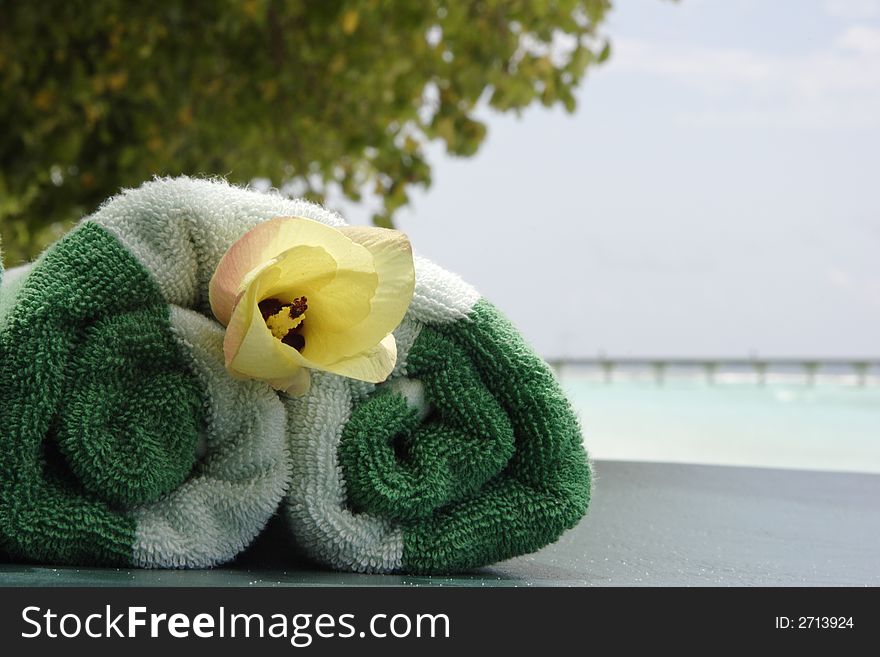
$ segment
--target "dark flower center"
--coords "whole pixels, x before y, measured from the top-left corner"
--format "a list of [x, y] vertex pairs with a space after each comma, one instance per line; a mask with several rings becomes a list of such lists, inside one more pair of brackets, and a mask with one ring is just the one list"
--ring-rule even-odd
[[305, 319], [304, 315], [308, 309], [307, 298], [303, 296], [295, 299], [288, 304], [276, 298], [268, 298], [259, 302], [258, 306], [262, 316], [272, 334], [283, 343], [301, 352], [305, 345], [305, 339], [302, 333]]

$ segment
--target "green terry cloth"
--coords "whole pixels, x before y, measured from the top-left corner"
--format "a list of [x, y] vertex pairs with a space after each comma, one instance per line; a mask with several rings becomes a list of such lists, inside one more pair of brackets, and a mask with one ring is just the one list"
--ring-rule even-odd
[[388, 382], [375, 386], [320, 373], [313, 377], [311, 393], [305, 398], [287, 400], [293, 477], [285, 508], [293, 538], [302, 550], [331, 568], [361, 572], [445, 573], [471, 569], [536, 550], [552, 542], [584, 516], [590, 498], [591, 472], [577, 418], [548, 365], [538, 358], [507, 319], [468, 284], [424, 258], [416, 257], [416, 290], [410, 309], [396, 332], [398, 363]]
[[4, 273], [0, 287], [0, 553], [14, 559], [56, 563], [201, 568], [231, 560], [253, 540], [280, 505], [290, 530], [288, 546], [336, 569], [370, 572], [446, 572], [475, 567], [535, 550], [555, 540], [584, 515], [589, 500], [590, 470], [577, 421], [549, 368], [532, 352], [509, 322], [470, 286], [425, 259], [416, 257], [416, 292], [406, 317], [395, 332], [399, 359], [390, 380], [377, 386], [315, 371], [308, 396], [288, 399], [264, 382], [233, 379], [223, 367], [223, 328], [209, 312], [208, 283], [225, 250], [255, 225], [277, 216], [301, 216], [339, 227], [345, 222], [336, 214], [308, 202], [238, 188], [217, 180], [159, 179], [111, 199], [28, 267]]
[[277, 394], [262, 382], [234, 380], [224, 369], [223, 328], [206, 312], [208, 280], [225, 249], [255, 224], [284, 212], [330, 214], [314, 206], [248, 192], [222, 183], [181, 179], [155, 181], [110, 200], [24, 270], [7, 272], [0, 290], [0, 552], [10, 558], [52, 563], [176, 567], [205, 567], [231, 560], [249, 544], [276, 511], [289, 484], [290, 468], [286, 437], [287, 413]]

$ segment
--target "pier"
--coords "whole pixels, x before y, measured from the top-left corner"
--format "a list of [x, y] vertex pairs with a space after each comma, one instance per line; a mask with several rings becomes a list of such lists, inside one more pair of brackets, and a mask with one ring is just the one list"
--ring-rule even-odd
[[599, 357], [577, 357], [547, 360], [559, 375], [569, 368], [597, 372], [606, 383], [611, 384], [621, 375], [630, 377], [648, 374], [656, 384], [661, 385], [672, 375], [703, 378], [708, 384], [713, 384], [726, 377], [741, 375], [751, 375], [757, 385], [763, 385], [773, 376], [797, 377], [806, 385], [815, 385], [818, 378], [825, 376], [846, 377], [859, 386], [866, 386], [875, 379], [880, 383], [880, 357], [846, 359], [836, 358], [752, 358], [639, 357]]

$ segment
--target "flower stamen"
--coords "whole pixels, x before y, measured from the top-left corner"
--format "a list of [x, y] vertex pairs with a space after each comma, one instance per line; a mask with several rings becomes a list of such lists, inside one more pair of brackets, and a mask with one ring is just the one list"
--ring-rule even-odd
[[291, 303], [285, 303], [278, 299], [272, 298], [265, 299], [257, 304], [267, 326], [275, 338], [287, 345], [301, 352], [305, 345], [305, 339], [301, 332], [308, 307], [306, 296], [295, 298]]
[[291, 318], [294, 318], [304, 314], [308, 309], [307, 298], [304, 296], [293, 299], [290, 305], [290, 314]]

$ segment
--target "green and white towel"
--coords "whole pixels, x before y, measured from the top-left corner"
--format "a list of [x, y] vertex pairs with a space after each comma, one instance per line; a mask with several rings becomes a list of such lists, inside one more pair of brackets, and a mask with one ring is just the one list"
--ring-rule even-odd
[[8, 558], [54, 563], [201, 568], [231, 560], [251, 542], [279, 507], [289, 530], [289, 546], [332, 568], [364, 572], [448, 572], [472, 568], [542, 548], [585, 514], [592, 480], [578, 422], [548, 366], [532, 352], [509, 322], [469, 285], [425, 259], [415, 257], [416, 289], [410, 308], [396, 332], [398, 362], [389, 380], [376, 386], [324, 372], [313, 372], [310, 393], [297, 399], [278, 393], [263, 381], [233, 379], [224, 368], [223, 327], [211, 316], [207, 286], [222, 256], [234, 242], [259, 223], [278, 216], [300, 216], [334, 226], [345, 225], [339, 216], [309, 202], [237, 188], [222, 182], [181, 178], [153, 181], [110, 200], [26, 268], [7, 272], [0, 288], [0, 551]]

